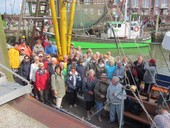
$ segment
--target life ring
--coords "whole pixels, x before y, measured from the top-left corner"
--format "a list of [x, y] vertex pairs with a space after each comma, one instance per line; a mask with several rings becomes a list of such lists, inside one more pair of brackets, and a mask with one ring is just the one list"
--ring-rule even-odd
[[139, 31], [139, 27], [135, 26], [137, 27], [134, 27], [134, 31], [137, 32]]

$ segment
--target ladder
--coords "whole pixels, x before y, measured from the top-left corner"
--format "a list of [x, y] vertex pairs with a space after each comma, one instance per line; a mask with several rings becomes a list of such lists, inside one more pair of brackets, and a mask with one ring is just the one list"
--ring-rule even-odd
[[[34, 18], [35, 16], [34, 22], [32, 34], [31, 46], [35, 45], [34, 44], [34, 42], [35, 34], [37, 30], [40, 31], [40, 35], [43, 35], [44, 25], [44, 21], [45, 17], [43, 16], [47, 16], [47, 15], [49, 8], [49, 1], [47, 0], [36, 0], [36, 4]], [[39, 18], [36, 18], [37, 17]]]
[[[53, 19], [50, 17], [48, 17], [49, 7], [49, 0], [23, 0], [21, 9], [21, 13], [19, 19], [18, 31], [16, 41], [17, 43], [19, 40], [20, 33], [21, 27], [21, 22], [24, 20], [30, 20], [30, 18], [33, 22], [33, 26], [32, 35], [30, 43], [31, 46], [35, 45], [34, 44], [34, 40], [36, 31], [39, 31], [41, 35], [43, 34], [44, 24], [44, 20], [47, 19]], [[26, 3], [28, 3], [28, 6], [30, 10], [31, 8], [30, 14], [32, 15], [25, 15], [25, 11], [24, 11], [26, 7]], [[36, 8], [33, 9], [35, 10], [33, 13], [32, 9], [33, 10], [32, 6]]]

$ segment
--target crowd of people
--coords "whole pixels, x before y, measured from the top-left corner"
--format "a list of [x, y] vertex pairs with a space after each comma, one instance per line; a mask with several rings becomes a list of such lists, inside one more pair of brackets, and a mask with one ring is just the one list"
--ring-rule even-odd
[[[123, 88], [124, 85], [135, 85], [139, 90], [147, 93], [147, 99], [149, 102], [152, 85], [153, 86], [155, 83], [156, 67], [156, 63], [155, 59], [150, 59], [148, 63], [144, 61], [142, 56], [139, 56], [135, 62], [131, 62], [127, 57], [117, 57], [116, 59], [112, 55], [110, 51], [105, 54], [99, 52], [93, 53], [92, 49], [88, 49], [84, 54], [80, 46], [76, 48], [71, 43], [70, 50], [70, 55], [64, 55], [62, 60], [58, 60], [58, 51], [56, 46], [46, 35], [42, 38], [37, 38], [35, 45], [31, 48], [26, 41], [25, 35], [22, 37], [20, 42], [15, 42], [12, 48], [8, 50], [9, 60], [12, 70], [20, 75], [27, 80], [34, 86], [33, 90], [33, 94], [36, 99], [44, 103], [49, 102], [55, 99], [55, 103], [57, 108], [62, 108], [62, 102], [63, 98], [67, 93], [69, 96], [69, 108], [77, 107], [77, 94], [84, 96], [84, 100], [86, 104], [87, 117], [89, 120], [92, 113], [92, 109], [96, 104], [96, 110], [98, 111], [97, 116], [99, 122], [102, 122], [101, 114], [104, 104], [109, 102], [110, 106], [110, 122], [114, 122], [117, 114], [119, 125], [124, 126], [123, 120], [124, 102], [127, 96], [126, 92]], [[22, 81], [15, 78], [16, 81], [23, 85], [27, 84]], [[143, 81], [145, 84], [144, 88], [140, 86]]]

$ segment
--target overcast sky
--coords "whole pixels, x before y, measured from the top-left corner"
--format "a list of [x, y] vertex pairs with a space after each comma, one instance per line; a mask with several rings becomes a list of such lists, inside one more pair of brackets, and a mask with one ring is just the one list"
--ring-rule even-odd
[[5, 11], [7, 14], [12, 14], [10, 13], [16, 14], [14, 13], [19, 14], [20, 12], [20, 6], [22, 2], [22, 0], [0, 0], [0, 5], [1, 3], [0, 8], [0, 13], [3, 14], [4, 14]]

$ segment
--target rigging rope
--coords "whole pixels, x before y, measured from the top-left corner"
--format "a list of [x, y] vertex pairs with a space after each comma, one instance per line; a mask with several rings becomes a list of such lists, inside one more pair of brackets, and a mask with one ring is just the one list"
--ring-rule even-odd
[[150, 123], [154, 124], [155, 127], [158, 128], [153, 120], [147, 111], [144, 105], [134, 92], [133, 90], [132, 92], [133, 94], [143, 109], [147, 116], [147, 119], [148, 117], [151, 122], [149, 123], [152, 124]]

